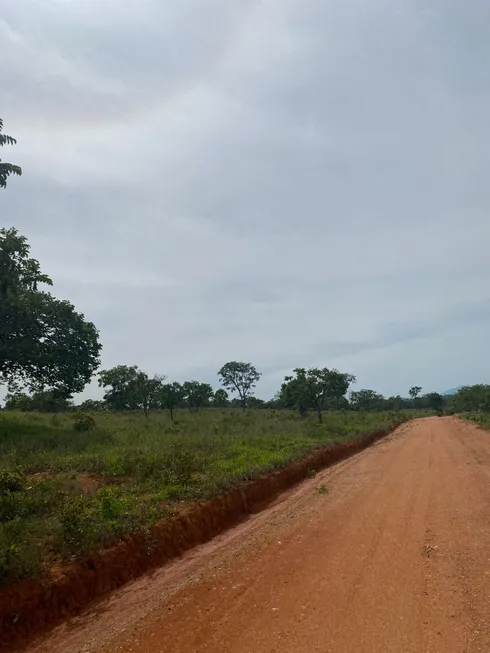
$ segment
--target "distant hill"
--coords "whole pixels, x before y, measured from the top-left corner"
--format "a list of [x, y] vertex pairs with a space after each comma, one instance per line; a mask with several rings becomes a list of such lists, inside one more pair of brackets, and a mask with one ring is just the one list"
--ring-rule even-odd
[[451, 396], [457, 393], [461, 388], [466, 387], [464, 386], [460, 386], [453, 388], [449, 389], [442, 393], [443, 396]]

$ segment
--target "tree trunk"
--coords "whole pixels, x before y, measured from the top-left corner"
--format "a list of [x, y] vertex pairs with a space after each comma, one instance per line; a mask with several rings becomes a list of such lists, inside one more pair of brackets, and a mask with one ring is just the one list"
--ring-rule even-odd
[[173, 408], [168, 409], [170, 410], [170, 415], [172, 423], [174, 420]]
[[320, 407], [317, 408], [318, 421], [321, 425], [323, 422], [322, 411]]

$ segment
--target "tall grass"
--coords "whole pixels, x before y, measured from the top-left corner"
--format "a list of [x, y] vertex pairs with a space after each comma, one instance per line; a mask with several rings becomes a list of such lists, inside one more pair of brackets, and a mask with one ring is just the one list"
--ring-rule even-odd
[[229, 410], [207, 410], [200, 413], [179, 412], [175, 423], [164, 413], [152, 413], [147, 420], [142, 414], [93, 413], [96, 428], [82, 432], [76, 431], [72, 415], [0, 412], [0, 587], [23, 577], [33, 577], [43, 573], [55, 560], [87, 555], [129, 533], [145, 531], [161, 519], [172, 514], [180, 502], [211, 497], [243, 481], [285, 465], [319, 446], [353, 439], [376, 430], [391, 427], [407, 416], [399, 413], [326, 413], [320, 426], [313, 417], [304, 419], [289, 411], [252, 411], [245, 413]]

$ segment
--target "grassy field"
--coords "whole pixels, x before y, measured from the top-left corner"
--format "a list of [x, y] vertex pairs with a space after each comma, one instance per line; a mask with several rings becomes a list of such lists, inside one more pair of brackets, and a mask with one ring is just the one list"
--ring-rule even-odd
[[96, 428], [82, 432], [76, 431], [74, 416], [70, 414], [52, 415], [0, 411], [0, 588], [24, 577], [36, 577], [44, 573], [56, 562], [85, 556], [131, 533], [148, 531], [156, 522], [174, 513], [180, 503], [214, 496], [239, 483], [285, 465], [319, 446], [349, 440], [398, 423], [404, 416], [399, 413], [326, 413], [322, 425], [317, 424], [315, 417], [303, 419], [288, 411], [251, 411], [245, 414], [229, 410], [206, 410], [196, 415], [180, 411], [174, 424], [165, 413], [151, 414], [147, 420], [142, 414], [93, 413]]

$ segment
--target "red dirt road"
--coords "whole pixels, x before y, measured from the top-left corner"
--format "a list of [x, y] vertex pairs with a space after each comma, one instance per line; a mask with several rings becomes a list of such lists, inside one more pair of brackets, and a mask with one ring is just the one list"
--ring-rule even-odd
[[120, 590], [81, 617], [75, 618], [28, 648], [29, 653], [273, 653], [411, 653], [490, 652], [490, 433], [450, 418], [429, 418], [413, 421], [369, 449], [321, 473], [280, 498], [273, 506], [172, 564]]

